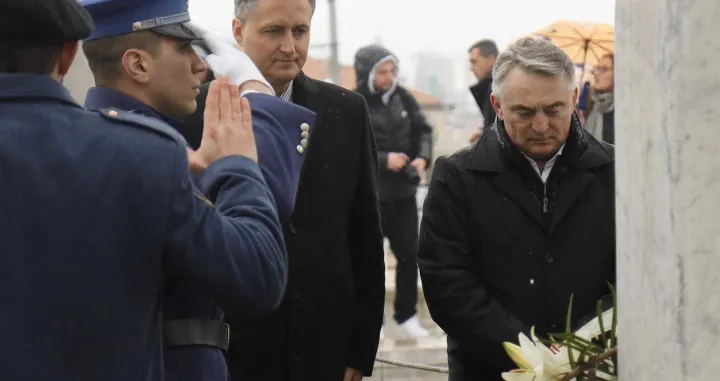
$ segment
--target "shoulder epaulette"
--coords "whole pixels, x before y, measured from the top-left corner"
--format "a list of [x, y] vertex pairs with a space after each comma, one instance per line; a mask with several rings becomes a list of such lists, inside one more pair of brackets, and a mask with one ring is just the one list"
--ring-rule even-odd
[[98, 110], [99, 114], [106, 119], [116, 122], [124, 123], [135, 127], [139, 127], [152, 132], [163, 137], [168, 138], [186, 145], [186, 142], [183, 136], [177, 131], [163, 121], [140, 114], [119, 110], [112, 108]]

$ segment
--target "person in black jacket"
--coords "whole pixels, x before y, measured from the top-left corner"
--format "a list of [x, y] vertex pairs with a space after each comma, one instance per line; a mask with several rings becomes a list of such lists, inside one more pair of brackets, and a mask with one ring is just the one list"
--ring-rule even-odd
[[432, 152], [432, 129], [424, 117], [416, 100], [406, 89], [398, 85], [398, 59], [387, 49], [378, 45], [372, 45], [361, 48], [356, 54], [354, 67], [356, 72], [357, 91], [365, 97], [377, 143], [379, 167], [378, 183], [383, 233], [389, 240], [392, 250], [397, 259], [395, 312], [394, 316], [402, 334], [411, 337], [428, 336], [428, 332], [420, 325], [416, 315], [417, 291], [417, 268], [416, 255], [418, 235], [418, 216], [415, 196], [420, 179], [431, 162]]
[[503, 348], [503, 342], [517, 342], [519, 333], [529, 334], [532, 326], [541, 338], [550, 333], [564, 332], [570, 296], [574, 295], [570, 319], [575, 330], [594, 316], [597, 300], [603, 300], [605, 309], [613, 303], [608, 284], [616, 281], [614, 152], [613, 147], [585, 132], [573, 110], [578, 96], [573, 62], [565, 52], [550, 42], [529, 38], [520, 40], [499, 56], [493, 71], [494, 87], [492, 101], [498, 115], [498, 122], [489, 128], [475, 145], [437, 160], [423, 211], [418, 257], [425, 295], [432, 318], [448, 335], [449, 381], [500, 380], [503, 372], [516, 368]]
[[[236, 0], [233, 33], [237, 42], [271, 85], [279, 98], [316, 112], [316, 119], [309, 137], [302, 124], [297, 126], [297, 136], [303, 139], [297, 149], [305, 155], [292, 214], [283, 224], [289, 259], [288, 287], [280, 308], [269, 316], [256, 317], [235, 313], [228, 316], [231, 338], [227, 359], [232, 380], [294, 381], [317, 381], [358, 380], [372, 376], [383, 317], [385, 289], [383, 246], [377, 192], [377, 157], [374, 138], [365, 101], [359, 94], [324, 81], [309, 78], [301, 71], [308, 54], [310, 30], [316, 0]], [[198, 109], [181, 130], [190, 145], [194, 147], [201, 141], [207, 88], [202, 86], [198, 101]]]
[[490, 101], [490, 96], [492, 92], [492, 69], [498, 54], [498, 48], [494, 41], [485, 39], [477, 42], [472, 45], [468, 51], [470, 60], [470, 67], [478, 82], [469, 88], [479, 108], [484, 119], [483, 129], [473, 134], [470, 139], [471, 144], [476, 142], [482, 134], [482, 130], [490, 126], [495, 122], [496, 114], [494, 109]]

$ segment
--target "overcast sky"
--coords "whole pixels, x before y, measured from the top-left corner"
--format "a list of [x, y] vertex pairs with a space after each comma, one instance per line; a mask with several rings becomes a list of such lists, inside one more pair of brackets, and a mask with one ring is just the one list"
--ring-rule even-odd
[[[402, 57], [420, 51], [433, 51], [453, 56], [465, 57], [466, 49], [476, 40], [482, 38], [492, 38], [502, 47], [520, 36], [530, 33], [557, 20], [564, 19], [576, 21], [614, 24], [615, 0], [374, 0], [336, 0], [341, 62], [350, 64], [355, 51], [363, 45], [379, 41]], [[193, 20], [202, 26], [220, 35], [231, 37], [231, 24], [234, 0], [190, 0], [190, 9]], [[330, 41], [327, 0], [317, 0], [317, 9], [312, 23], [311, 46], [325, 44]], [[318, 56], [327, 54], [327, 49], [315, 47], [309, 54]]]

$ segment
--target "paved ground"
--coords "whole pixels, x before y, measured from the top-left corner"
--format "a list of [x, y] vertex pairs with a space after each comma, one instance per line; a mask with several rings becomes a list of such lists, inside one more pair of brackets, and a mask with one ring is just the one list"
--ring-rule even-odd
[[[388, 252], [386, 256], [386, 265], [387, 269], [386, 276], [385, 327], [385, 339], [381, 340], [378, 357], [399, 361], [447, 368], [446, 343], [445, 334], [431, 319], [424, 300], [420, 282], [418, 286], [419, 298], [418, 315], [422, 325], [431, 332], [432, 337], [416, 340], [399, 339], [396, 330], [396, 325], [392, 319], [392, 305], [395, 293], [395, 258]], [[368, 380], [377, 381], [444, 381], [448, 379], [446, 374], [402, 368], [398, 366], [376, 363], [375, 375]]]

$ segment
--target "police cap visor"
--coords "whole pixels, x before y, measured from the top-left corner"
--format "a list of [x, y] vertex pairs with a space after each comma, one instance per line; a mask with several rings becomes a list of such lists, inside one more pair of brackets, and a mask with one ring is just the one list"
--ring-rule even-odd
[[172, 25], [167, 25], [151, 29], [157, 33], [167, 36], [189, 40], [199, 40], [202, 38], [193, 31], [187, 27], [183, 24], [176, 24]]

